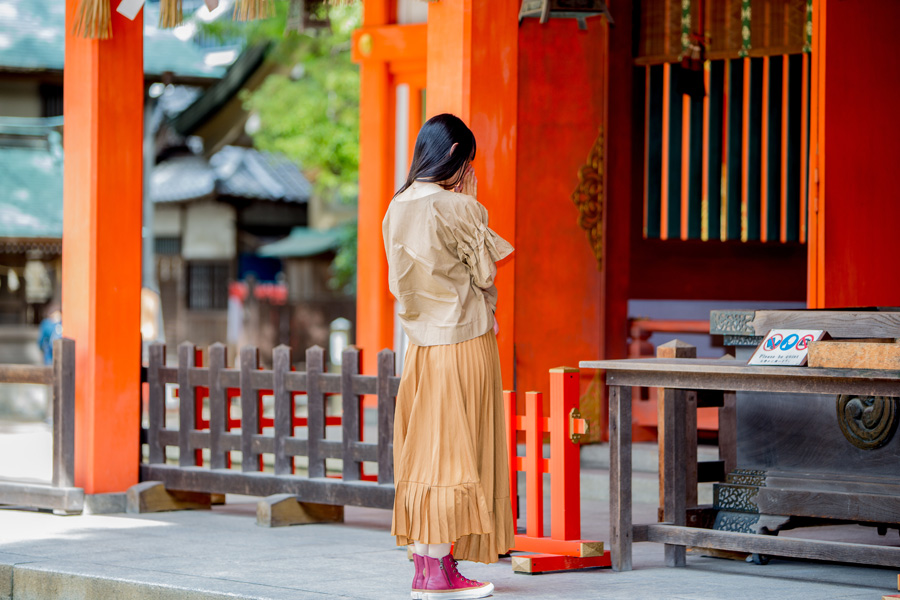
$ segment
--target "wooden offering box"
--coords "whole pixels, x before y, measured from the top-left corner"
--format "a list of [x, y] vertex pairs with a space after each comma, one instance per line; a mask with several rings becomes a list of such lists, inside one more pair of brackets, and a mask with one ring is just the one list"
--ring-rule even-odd
[[[769, 532], [809, 523], [816, 518], [838, 519], [900, 530], [900, 437], [895, 433], [900, 416], [900, 386], [895, 394], [881, 396], [738, 392], [736, 405], [737, 457], [738, 471], [729, 475], [729, 481], [715, 486], [716, 528], [758, 533], [765, 522], [784, 524], [766, 527]], [[832, 340], [810, 343], [809, 366], [795, 369], [847, 369], [847, 374], [861, 375], [861, 369], [898, 370], [900, 363], [900, 309], [869, 310], [741, 311], [712, 311], [710, 333], [724, 335], [725, 346], [735, 346], [737, 361], [746, 361], [767, 331], [779, 328], [825, 329]]]
[[[610, 478], [611, 560], [614, 570], [631, 570], [631, 544], [641, 540], [666, 544], [665, 558], [667, 566], [684, 566], [686, 547], [728, 553], [751, 553], [758, 558], [769, 555], [900, 567], [900, 549], [895, 544], [875, 545], [775, 536], [781, 531], [803, 526], [852, 522], [877, 527], [880, 534], [900, 527], [900, 436], [895, 435], [900, 417], [900, 369], [854, 369], [747, 365], [747, 360], [769, 330], [826, 330], [833, 340], [888, 339], [891, 346], [900, 334], [900, 311], [713, 311], [710, 333], [725, 335], [725, 345], [737, 348], [736, 359], [695, 359], [695, 348], [675, 341], [660, 347], [658, 358], [580, 362], [582, 368], [604, 370], [610, 401]], [[662, 516], [659, 523], [632, 524], [631, 495], [631, 432], [633, 387], [661, 387], [660, 454]], [[696, 482], [709, 480], [697, 462], [696, 409], [701, 406], [719, 406], [720, 459], [713, 507], [697, 507]]]

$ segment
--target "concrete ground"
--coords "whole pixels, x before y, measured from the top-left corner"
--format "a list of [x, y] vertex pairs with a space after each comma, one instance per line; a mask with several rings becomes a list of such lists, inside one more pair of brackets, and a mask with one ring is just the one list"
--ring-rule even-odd
[[[347, 507], [344, 523], [268, 529], [255, 525], [255, 498], [228, 495], [226, 504], [207, 511], [130, 515], [56, 516], [48, 513], [0, 508], [0, 600], [138, 600], [310, 599], [333, 598], [372, 600], [408, 598], [413, 568], [404, 549], [396, 547], [391, 536], [389, 511]], [[897, 590], [897, 570], [774, 559], [767, 565], [689, 555], [686, 569], [664, 568], [662, 545], [644, 543], [635, 545], [634, 571], [620, 574], [604, 569], [534, 575], [513, 574], [509, 557], [494, 565], [462, 564], [465, 576], [495, 583], [495, 599], [685, 599], [698, 600], [787, 598], [801, 600], [843, 598], [876, 600]], [[49, 429], [44, 423], [0, 423], [0, 479], [49, 480]], [[582, 454], [582, 538], [608, 541], [608, 458], [603, 447], [593, 447]], [[652, 445], [635, 445], [635, 523], [653, 522], [656, 517], [656, 448]], [[847, 525], [790, 531], [788, 536], [900, 545], [896, 530], [881, 538], [874, 529]]]
[[[404, 549], [395, 547], [389, 534], [390, 513], [380, 509], [347, 508], [344, 524], [324, 524], [268, 529], [255, 525], [255, 498], [228, 496], [228, 504], [209, 511], [161, 513], [149, 515], [62, 516], [19, 510], [0, 510], [0, 600], [113, 599], [193, 600], [248, 599], [272, 600], [338, 598], [372, 600], [407, 598], [413, 568]], [[664, 568], [662, 545], [645, 543], [635, 545], [634, 572], [618, 573], [605, 569], [535, 575], [513, 574], [509, 557], [493, 565], [463, 563], [463, 574], [495, 583], [495, 598], [571, 599], [774, 599], [818, 600], [834, 598], [873, 599], [896, 592], [897, 570], [774, 559], [767, 565], [689, 555], [686, 569]], [[584, 539], [606, 540], [608, 527], [607, 505], [603, 502], [584, 502]], [[825, 537], [865, 541], [876, 537], [874, 529], [846, 527], [826, 528]], [[636, 505], [635, 522], [653, 521], [655, 504]], [[815, 530], [791, 532], [791, 536], [814, 536]]]

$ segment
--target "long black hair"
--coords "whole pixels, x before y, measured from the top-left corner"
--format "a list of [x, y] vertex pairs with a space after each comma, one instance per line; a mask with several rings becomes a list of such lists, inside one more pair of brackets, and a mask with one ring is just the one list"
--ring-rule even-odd
[[[455, 187], [465, 174], [464, 166], [475, 157], [476, 143], [474, 135], [461, 119], [451, 114], [444, 113], [433, 117], [423, 125], [418, 134], [408, 178], [405, 183], [397, 192], [395, 196], [403, 192], [416, 180], [431, 182], [449, 182], [450, 187]], [[455, 150], [451, 151], [454, 144], [458, 144]]]

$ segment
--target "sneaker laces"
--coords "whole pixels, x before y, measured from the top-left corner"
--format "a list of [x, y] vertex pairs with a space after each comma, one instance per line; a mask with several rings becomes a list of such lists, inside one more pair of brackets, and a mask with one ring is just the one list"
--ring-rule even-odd
[[468, 579], [459, 572], [457, 567], [458, 563], [456, 559], [451, 557], [451, 567], [455, 575], [461, 579], [468, 585], [475, 587], [475, 586], [482, 585], [477, 581]]

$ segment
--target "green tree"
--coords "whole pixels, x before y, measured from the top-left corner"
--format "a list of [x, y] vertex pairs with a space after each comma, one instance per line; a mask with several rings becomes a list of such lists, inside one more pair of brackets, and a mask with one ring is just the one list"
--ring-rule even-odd
[[[314, 193], [325, 202], [355, 205], [358, 197], [359, 115], [359, 70], [350, 57], [352, 31], [361, 24], [361, 6], [333, 6], [312, 2], [306, 3], [321, 26], [299, 32], [286, 30], [289, 7], [287, 0], [276, 0], [274, 17], [263, 21], [236, 24], [227, 18], [206, 26], [207, 34], [223, 37], [245, 36], [250, 44], [266, 41], [274, 43], [268, 57], [279, 65], [256, 90], [246, 90], [242, 98], [245, 108], [259, 118], [259, 127], [251, 134], [255, 145], [259, 150], [281, 153], [297, 163], [313, 185]], [[344, 230], [342, 245], [332, 266], [332, 287], [351, 291], [355, 288], [356, 257], [355, 224]]]

